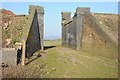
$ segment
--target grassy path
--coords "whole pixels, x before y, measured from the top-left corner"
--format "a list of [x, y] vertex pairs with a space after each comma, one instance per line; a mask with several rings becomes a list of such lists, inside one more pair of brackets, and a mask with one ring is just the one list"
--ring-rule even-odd
[[[22, 77], [41, 78], [60, 78], [116, 78], [117, 76], [118, 69], [117, 68], [117, 61], [110, 59], [94, 55], [93, 54], [80, 51], [77, 51], [70, 48], [60, 46], [61, 42], [59, 41], [45, 41], [45, 45], [47, 48], [44, 53], [40, 54], [43, 55], [27, 65], [23, 67], [19, 67], [16, 72], [12, 73], [9, 77]], [[55, 47], [50, 47], [50, 46], [54, 46]], [[22, 69], [22, 73], [21, 71]]]

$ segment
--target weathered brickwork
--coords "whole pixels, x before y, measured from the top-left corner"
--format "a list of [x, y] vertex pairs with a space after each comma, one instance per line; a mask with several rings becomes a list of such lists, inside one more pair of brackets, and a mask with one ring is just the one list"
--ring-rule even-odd
[[82, 50], [87, 51], [92, 53], [101, 55], [106, 57], [113, 58], [117, 58], [117, 53], [118, 49], [117, 44], [117, 37], [115, 37], [108, 29], [107, 30], [103, 24], [100, 24], [100, 21], [94, 17], [90, 11], [90, 8], [86, 8], [78, 7], [76, 10], [75, 15], [71, 18], [70, 14], [72, 13], [68, 12], [62, 12], [62, 45], [65, 46], [73, 48], [77, 50]]

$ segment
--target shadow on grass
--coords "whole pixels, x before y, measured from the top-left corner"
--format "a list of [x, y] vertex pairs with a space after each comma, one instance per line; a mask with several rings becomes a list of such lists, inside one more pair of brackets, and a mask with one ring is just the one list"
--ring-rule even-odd
[[44, 46], [44, 50], [45, 50], [56, 47], [57, 46]]
[[39, 54], [38, 55], [38, 56], [32, 59], [25, 64], [27, 65], [37, 59], [43, 55]]
[[[17, 63], [18, 65], [21, 61], [20, 60], [22, 55], [22, 51], [20, 49], [18, 52], [18, 57], [17, 55], [18, 59]], [[27, 65], [37, 59], [43, 55], [39, 54], [38, 53], [37, 57], [34, 58], [27, 62], [26, 65]], [[44, 46], [44, 50], [45, 50], [56, 47], [57, 46]]]

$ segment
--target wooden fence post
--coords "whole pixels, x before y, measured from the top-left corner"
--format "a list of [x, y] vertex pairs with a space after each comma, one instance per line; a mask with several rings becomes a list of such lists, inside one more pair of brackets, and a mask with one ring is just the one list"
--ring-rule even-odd
[[26, 41], [25, 40], [21, 41], [23, 42], [22, 51], [22, 65], [25, 65], [25, 58], [26, 46]]

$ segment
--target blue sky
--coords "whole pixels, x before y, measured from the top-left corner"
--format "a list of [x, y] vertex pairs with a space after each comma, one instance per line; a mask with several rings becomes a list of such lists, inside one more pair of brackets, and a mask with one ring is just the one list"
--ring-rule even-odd
[[61, 12], [64, 11], [72, 12], [72, 17], [76, 9], [76, 7], [89, 7], [91, 8], [91, 12], [100, 13], [112, 13], [117, 14], [118, 12], [118, 3], [116, 2], [32, 2], [34, 3], [30, 2], [4, 2], [3, 4], [2, 2], [2, 7], [0, 7], [1, 8], [2, 8], [13, 11], [16, 14], [28, 14], [29, 5], [38, 5], [44, 7], [45, 12], [44, 19], [44, 38], [47, 39], [54, 39], [61, 38]]

